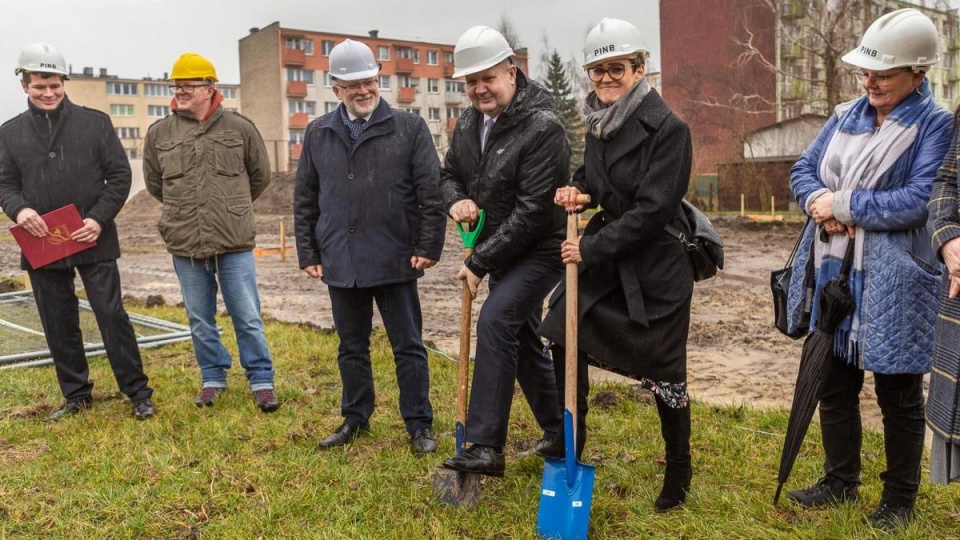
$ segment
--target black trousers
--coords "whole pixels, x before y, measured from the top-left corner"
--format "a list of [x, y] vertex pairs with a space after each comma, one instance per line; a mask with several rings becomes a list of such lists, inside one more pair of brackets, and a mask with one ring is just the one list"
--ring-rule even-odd
[[[879, 476], [884, 483], [883, 498], [912, 507], [919, 487], [925, 425], [922, 386], [923, 374], [901, 374], [889, 375], [874, 373], [875, 389], [882, 416], [887, 469]], [[827, 477], [841, 480], [848, 484], [860, 484], [862, 432], [859, 395], [863, 387], [864, 371], [847, 364], [846, 359], [835, 357], [826, 361], [820, 409], [823, 447], [826, 455], [824, 469]]]
[[61, 392], [67, 400], [91, 397], [93, 384], [89, 379], [89, 369], [84, 350], [84, 344], [79, 322], [79, 307], [74, 285], [75, 273], [79, 273], [96, 319], [109, 361], [120, 391], [135, 401], [148, 398], [153, 394], [143, 367], [134, 331], [121, 299], [120, 276], [116, 261], [111, 260], [76, 266], [70, 269], [56, 270], [37, 269], [28, 272], [48, 346], [52, 355]]
[[508, 269], [490, 276], [489, 286], [490, 292], [480, 311], [477, 322], [477, 346], [466, 426], [466, 441], [486, 446], [501, 447], [506, 443], [509, 415], [517, 380], [537, 421], [547, 437], [557, 436], [562, 430], [562, 411], [558, 405], [558, 396], [552, 361], [545, 352], [537, 330], [540, 325], [544, 298], [558, 284], [563, 271], [557, 254], [533, 254], [519, 257]]
[[427, 354], [422, 341], [422, 318], [416, 279], [406, 282], [366, 288], [350, 288], [328, 287], [333, 316], [340, 341], [338, 353], [338, 362], [342, 383], [341, 413], [345, 421], [368, 428], [370, 418], [374, 412], [376, 399], [370, 352], [370, 338], [372, 330], [373, 302], [377, 304], [393, 353], [400, 396], [399, 408], [408, 432], [412, 434], [417, 430], [432, 427], [433, 413], [429, 397], [429, 370]]

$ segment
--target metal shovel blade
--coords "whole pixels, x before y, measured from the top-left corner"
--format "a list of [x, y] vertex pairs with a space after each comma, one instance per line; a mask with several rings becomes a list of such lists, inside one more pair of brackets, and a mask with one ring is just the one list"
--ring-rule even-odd
[[480, 493], [480, 485], [481, 475], [474, 473], [466, 473], [442, 467], [438, 467], [435, 472], [433, 491], [438, 496], [441, 503], [451, 506], [472, 509], [476, 507]]
[[536, 531], [541, 538], [569, 540], [585, 540], [587, 536], [595, 475], [595, 467], [577, 462], [575, 458], [576, 452], [573, 440], [573, 415], [568, 409], [564, 411], [565, 436], [565, 459], [545, 459]]

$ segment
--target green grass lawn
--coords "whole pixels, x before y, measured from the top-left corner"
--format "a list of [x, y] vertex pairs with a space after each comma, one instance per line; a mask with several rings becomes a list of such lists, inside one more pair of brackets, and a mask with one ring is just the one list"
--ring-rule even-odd
[[[419, 458], [410, 454], [399, 414], [393, 365], [385, 337], [379, 332], [373, 344], [378, 407], [371, 424], [373, 434], [344, 449], [317, 452], [316, 442], [339, 425], [340, 384], [336, 364], [336, 337], [328, 332], [303, 326], [269, 323], [267, 330], [276, 365], [281, 410], [268, 416], [257, 411], [238, 365], [230, 375], [229, 389], [213, 408], [199, 409], [192, 404], [199, 378], [189, 342], [145, 351], [144, 359], [154, 387], [158, 416], [145, 422], [134, 422], [129, 402], [118, 392], [105, 358], [92, 362], [96, 406], [85, 414], [52, 424], [42, 420], [61, 400], [52, 368], [0, 371], [0, 538], [272, 539], [277, 538], [338, 539], [533, 539], [543, 463], [534, 456], [518, 457], [541, 436], [521, 395], [517, 394], [510, 426], [506, 478], [486, 480], [477, 510], [468, 511], [441, 506], [431, 493], [434, 470], [452, 451], [456, 365], [441, 355], [431, 355], [432, 397], [441, 446], [438, 454]], [[651, 512], [662, 479], [662, 449], [656, 412], [649, 397], [621, 384], [595, 386], [586, 459], [597, 467], [591, 522], [591, 538], [627, 539], [666, 538], [708, 539], [888, 538], [863, 522], [879, 499], [883, 444], [879, 434], [867, 433], [864, 442], [864, 482], [861, 501], [821, 512], [771, 505], [786, 413], [695, 404], [693, 414], [694, 481], [686, 509], [665, 514]], [[914, 524], [901, 538], [960, 538], [960, 486], [929, 485], [925, 471]], [[813, 427], [787, 488], [798, 488], [816, 480], [820, 469], [819, 431]], [[183, 322], [182, 309], [164, 307], [137, 311]], [[235, 351], [229, 319], [221, 319], [229, 349]]]

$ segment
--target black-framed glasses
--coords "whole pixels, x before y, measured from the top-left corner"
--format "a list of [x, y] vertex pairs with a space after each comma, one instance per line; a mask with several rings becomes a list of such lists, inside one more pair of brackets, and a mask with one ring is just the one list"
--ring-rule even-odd
[[861, 83], [870, 80], [878, 84], [884, 84], [888, 82], [893, 78], [900, 74], [908, 71], [912, 71], [912, 67], [904, 67], [892, 73], [879, 74], [875, 73], [869, 73], [859, 70], [853, 70], [852, 75]]
[[[594, 82], [600, 82], [603, 78], [605, 74], [609, 74], [610, 78], [615, 81], [623, 78], [626, 72], [627, 66], [619, 63], [615, 63], [606, 68], [599, 66], [588, 68], [587, 71], [590, 79]], [[635, 62], [630, 62], [629, 65], [632, 69], [636, 69], [637, 65]]]
[[338, 84], [337, 86], [342, 90], [349, 92], [354, 92], [360, 90], [361, 87], [367, 90], [375, 90], [378, 86], [378, 81], [375, 79], [372, 80], [364, 81], [348, 84]]
[[170, 91], [175, 93], [179, 91], [182, 91], [191, 95], [197, 88], [210, 86], [210, 84], [204, 83], [198, 84], [185, 84], [169, 85], [168, 87]]

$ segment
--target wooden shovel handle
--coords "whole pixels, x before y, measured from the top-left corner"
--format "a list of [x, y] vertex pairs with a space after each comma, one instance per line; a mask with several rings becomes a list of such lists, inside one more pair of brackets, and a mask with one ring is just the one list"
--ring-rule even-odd
[[[471, 341], [472, 315], [472, 297], [468, 283], [464, 279], [462, 296], [461, 317], [460, 340], [458, 367], [457, 419], [461, 425], [465, 425], [468, 397], [469, 369]], [[465, 249], [465, 259], [470, 257], [474, 249]]]
[[[574, 419], [574, 441], [576, 441], [576, 434], [577, 402], [576, 398], [577, 390], [578, 318], [578, 281], [577, 262], [566, 263], [566, 274], [565, 307], [566, 311], [565, 358], [565, 409], [570, 411]], [[578, 235], [578, 215], [570, 213], [567, 218], [567, 240], [575, 240]], [[581, 195], [580, 197], [586, 197], [589, 203], [589, 195]]]

